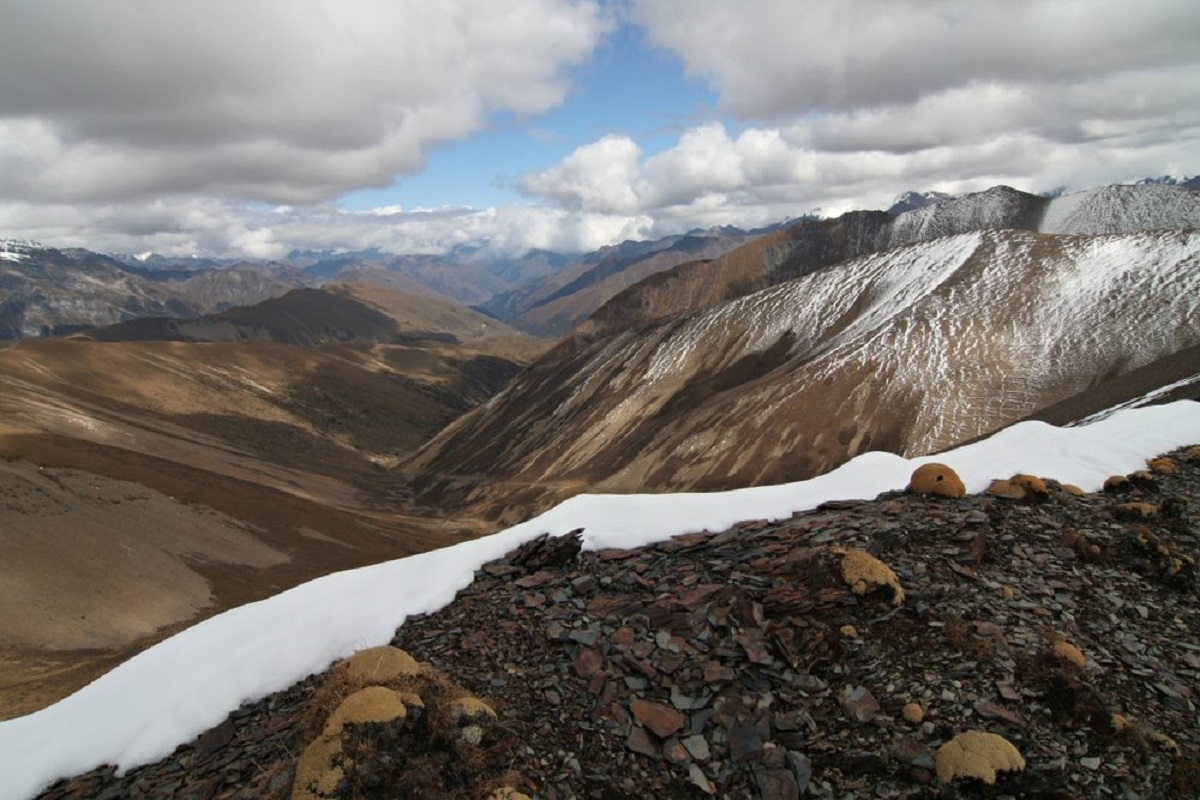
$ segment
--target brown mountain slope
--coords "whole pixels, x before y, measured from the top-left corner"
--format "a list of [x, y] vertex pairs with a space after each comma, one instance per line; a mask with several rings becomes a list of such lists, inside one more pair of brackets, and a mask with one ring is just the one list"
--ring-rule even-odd
[[383, 343], [417, 345], [425, 349], [493, 356], [526, 362], [543, 353], [549, 345], [453, 301], [408, 293], [382, 286], [360, 283], [329, 284], [320, 289], [304, 288], [252, 305], [189, 319], [145, 317], [88, 331], [78, 336], [97, 341], [152, 340], [198, 342], [230, 342], [248, 340], [267, 340], [285, 344], [304, 345], [335, 343]]
[[883, 449], [910, 455], [931, 452], [1008, 424], [1037, 410], [1200, 342], [1196, 297], [1200, 297], [1200, 232], [1170, 232], [1098, 237], [1049, 236], [1015, 231], [992, 231], [956, 236], [868, 255], [709, 309], [596, 337], [578, 332], [521, 374], [503, 393], [446, 428], [406, 466], [424, 498], [510, 521], [587, 487], [602, 491], [706, 490], [801, 479], [826, 471], [865, 449]]
[[[445, 307], [370, 288], [344, 287], [332, 292], [308, 292], [196, 321], [144, 320], [93, 333], [96, 338], [142, 338], [134, 341], [26, 340], [0, 351], [0, 548], [11, 554], [0, 565], [0, 717], [28, 711], [75, 689], [98, 671], [202, 616], [272, 594], [325, 573], [424, 551], [459, 540], [477, 529], [413, 509], [405, 485], [381, 467], [414, 450], [454, 417], [497, 392], [521, 365], [508, 359], [537, 353], [542, 344], [466, 309]], [[270, 340], [308, 341], [327, 334], [355, 339], [302, 346]], [[217, 341], [152, 341], [188, 333]]]
[[555, 337], [562, 336], [598, 309], [611, 298], [625, 289], [654, 274], [665, 271], [681, 263], [715, 258], [755, 238], [753, 234], [720, 236], [684, 236], [667, 246], [649, 253], [637, 251], [627, 255], [620, 251], [595, 263], [588, 261], [575, 264], [542, 280], [525, 295], [507, 317], [514, 326], [537, 335]]

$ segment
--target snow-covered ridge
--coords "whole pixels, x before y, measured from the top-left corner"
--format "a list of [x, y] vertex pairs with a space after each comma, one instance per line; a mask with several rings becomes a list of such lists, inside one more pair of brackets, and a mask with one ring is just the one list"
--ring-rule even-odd
[[34, 250], [46, 249], [40, 244], [31, 240], [9, 239], [0, 239], [0, 260], [5, 260], [14, 262], [18, 262], [28, 260], [30, 252]]
[[950, 464], [963, 478], [969, 491], [982, 491], [990, 479], [1020, 471], [1049, 476], [1095, 491], [1107, 476], [1142, 468], [1145, 458], [1200, 440], [1200, 404], [1184, 401], [1163, 406], [1121, 411], [1094, 425], [1068, 429], [1035, 422], [1020, 423], [985, 440], [931, 458], [907, 459], [884, 453], [866, 453], [825, 476], [798, 483], [709, 494], [641, 495], [579, 495], [532, 520], [492, 536], [397, 561], [327, 576], [263, 601], [240, 607], [205, 621], [140, 654], [77, 693], [38, 713], [0, 723], [0, 772], [5, 798], [28, 798], [55, 780], [107, 763], [127, 769], [165, 757], [178, 745], [221, 722], [231, 710], [286, 686], [361, 648], [386, 643], [408, 616], [440, 609], [471, 581], [476, 568], [542, 533], [560, 534], [583, 526], [585, 548], [636, 547], [688, 531], [721, 530], [743, 519], [787, 516], [829, 500], [867, 498], [905, 485], [914, 467], [931, 459]]
[[1051, 199], [1039, 226], [1039, 232], [1054, 234], [1107, 234], [1166, 229], [1187, 229], [1200, 227], [1200, 193], [1168, 185], [1140, 185], [1136, 186], [1114, 185]]
[[1049, 234], [1117, 234], [1159, 230], [1193, 229], [1200, 227], [1200, 193], [1175, 185], [1112, 185], [1047, 199], [1002, 186], [966, 196], [940, 200], [894, 216], [886, 241], [890, 247], [908, 245], [942, 236], [989, 229], [1013, 228]]

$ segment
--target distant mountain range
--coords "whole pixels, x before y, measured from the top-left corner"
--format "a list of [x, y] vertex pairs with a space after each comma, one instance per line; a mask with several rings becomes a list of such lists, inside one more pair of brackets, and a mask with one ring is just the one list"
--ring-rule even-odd
[[[0, 340], [59, 335], [148, 316], [191, 317], [257, 303], [302, 287], [315, 287], [330, 283], [368, 283], [404, 293], [472, 306], [539, 336], [559, 336], [618, 291], [654, 271], [688, 260], [719, 254], [752, 235], [732, 228], [649, 242], [627, 242], [584, 256], [532, 250], [520, 258], [488, 261], [466, 251], [447, 255], [392, 255], [373, 250], [344, 253], [296, 252], [280, 263], [136, 256], [107, 256], [80, 249], [60, 250], [25, 241], [0, 239]], [[535, 312], [533, 310], [576, 294], [582, 295]], [[663, 251], [670, 253], [650, 261], [649, 256]]]
[[643, 281], [618, 295], [495, 398], [444, 429], [406, 468], [427, 500], [511, 521], [587, 486], [601, 491], [704, 490], [795, 480], [819, 474], [870, 448], [915, 456], [951, 446], [1112, 382], [1124, 374], [1176, 358], [1162, 382], [1200, 377], [1200, 194], [1177, 186], [1113, 186], [1050, 201], [1003, 187], [901, 213], [857, 212], [832, 220], [805, 222], [760, 238], [711, 261], [686, 263]]
[[[163, 256], [152, 253], [107, 256], [79, 249], [59, 250], [20, 240], [0, 240], [0, 340], [62, 334], [148, 315], [189, 317], [253, 304], [301, 287], [315, 287], [331, 282], [372, 283], [399, 291], [467, 304], [536, 336], [555, 338], [565, 334], [613, 299], [643, 280], [691, 262], [710, 262], [709, 270], [724, 270], [720, 257], [759, 237], [775, 236], [761, 244], [779, 250], [765, 261], [782, 262], [771, 269], [780, 276], [795, 277], [786, 267], [789, 233], [797, 224], [830, 224], [830, 237], [851, 236], [842, 246], [829, 241], [827, 256], [806, 263], [826, 263], [906, 241], [904, 230], [880, 233], [888, 217], [904, 217], [906, 224], [945, 232], [977, 225], [1053, 231], [1041, 219], [1050, 206], [1087, 193], [1052, 199], [1014, 193], [1020, 200], [981, 212], [992, 219], [962, 220], [956, 197], [938, 192], [906, 192], [885, 212], [866, 212], [861, 221], [845, 216], [833, 221], [803, 216], [751, 232], [724, 226], [648, 241], [627, 241], [584, 255], [533, 250], [519, 257], [501, 258], [478, 246], [464, 244], [442, 255], [386, 253], [374, 248], [351, 251], [294, 251], [282, 260], [272, 262]], [[1145, 178], [1134, 185], [1185, 188], [1200, 187], [1200, 177]], [[671, 277], [638, 291], [636, 302], [657, 305], [652, 286], [670, 285]], [[753, 265], [744, 279], [757, 288], [765, 286]], [[627, 296], [616, 305], [624, 313], [632, 299]], [[724, 279], [707, 292], [726, 292]], [[811, 229], [800, 238], [811, 239]]]

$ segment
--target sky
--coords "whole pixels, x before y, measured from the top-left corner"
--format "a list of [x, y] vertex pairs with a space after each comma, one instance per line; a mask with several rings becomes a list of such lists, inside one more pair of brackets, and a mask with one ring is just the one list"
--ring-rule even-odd
[[113, 252], [279, 259], [295, 248], [439, 253], [469, 243], [506, 257], [537, 247], [580, 253], [627, 238], [652, 238], [715, 225], [758, 226], [809, 213], [832, 216], [854, 208], [886, 208], [904, 190], [968, 193], [1002, 183], [1032, 192], [1082, 188], [1151, 176], [1200, 174], [1200, 5], [1191, 0], [626, 0], [164, 0], [0, 0], [0, 236]]
[[558, 535], [582, 527], [584, 549], [634, 548], [690, 531], [720, 531], [745, 519], [781, 519], [831, 500], [870, 499], [885, 491], [904, 488], [915, 466], [935, 460], [951, 465], [971, 493], [984, 491], [991, 479], [1020, 472], [1046, 476], [1096, 492], [1108, 476], [1144, 468], [1145, 459], [1194, 442], [1200, 437], [1200, 404], [1184, 401], [1117, 412], [1091, 425], [1061, 429], [1039, 422], [1019, 423], [978, 442], [931, 457], [910, 460], [882, 452], [865, 453], [827, 475], [792, 484], [707, 493], [644, 495], [578, 495], [533, 519], [496, 534], [416, 556], [326, 576], [270, 598], [225, 612], [191, 627], [132, 658], [69, 697], [39, 712], [0, 723], [0, 795], [15, 800], [33, 796], [57, 778], [72, 776], [106, 763], [125, 770], [158, 760], [223, 721], [229, 712], [288, 686], [363, 648], [387, 644], [408, 616], [433, 612], [450, 603], [479, 567], [543, 533]]

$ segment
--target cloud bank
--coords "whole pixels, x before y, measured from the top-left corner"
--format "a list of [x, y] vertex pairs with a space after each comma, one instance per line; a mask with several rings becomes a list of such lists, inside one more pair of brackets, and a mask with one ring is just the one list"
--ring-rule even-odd
[[[380, 248], [399, 251], [439, 251], [468, 240], [515, 253], [532, 246], [584, 251], [620, 238], [662, 235], [714, 224], [760, 225], [814, 210], [831, 215], [854, 207], [885, 207], [903, 190], [975, 191], [1002, 182], [1030, 191], [1082, 187], [1145, 176], [1200, 173], [1200, 5], [1186, 1], [1044, 0], [814, 0], [807, 2], [700, 0], [631, 0], [620, 15], [598, 2], [563, 0], [422, 0], [400, 4], [367, 0], [220, 0], [199, 4], [42, 0], [8, 5], [0, 32], [0, 233], [107, 250], [275, 257], [294, 247]], [[516, 181], [527, 202], [504, 207], [350, 213], [336, 206], [339, 196], [420, 171], [431, 148], [476, 135], [500, 113], [531, 119], [564, 103], [571, 74], [612, 30], [619, 15], [716, 92], [720, 117], [696, 121], [663, 150], [614, 130]]]
[[742, 3], [696, 0], [684, 15], [670, 0], [638, 0], [635, 13], [654, 42], [677, 53], [690, 73], [711, 83], [734, 122], [715, 121], [692, 127], [668, 150], [644, 158], [633, 139], [613, 135], [581, 147], [554, 166], [525, 177], [521, 186], [528, 195], [589, 212], [650, 215], [660, 227], [681, 219], [712, 223], [740, 220], [755, 223], [811, 209], [834, 214], [852, 207], [886, 207], [900, 191], [916, 188], [965, 193], [1005, 182], [1030, 191], [1075, 188], [1145, 176], [1200, 171], [1200, 53], [1193, 36], [1200, 30], [1200, 6], [1189, 2], [1087, 3], [1040, 0], [1018, 3], [915, 0], [785, 3], [757, 0]]

